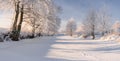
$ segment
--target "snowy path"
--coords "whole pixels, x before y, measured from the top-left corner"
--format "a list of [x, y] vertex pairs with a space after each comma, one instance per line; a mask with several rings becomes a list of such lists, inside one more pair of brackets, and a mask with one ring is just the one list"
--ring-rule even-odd
[[66, 36], [58, 36], [56, 37], [50, 37], [38, 38], [25, 40], [18, 42], [12, 42], [0, 43], [1, 47], [0, 45], [0, 61], [120, 61], [120, 43], [113, 41], [109, 41], [93, 40], [81, 40], [77, 38], [74, 38]]

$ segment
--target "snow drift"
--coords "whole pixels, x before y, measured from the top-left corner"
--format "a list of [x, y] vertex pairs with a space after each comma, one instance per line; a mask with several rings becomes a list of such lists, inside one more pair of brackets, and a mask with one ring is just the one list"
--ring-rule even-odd
[[119, 41], [120, 40], [120, 36], [115, 34], [110, 34], [112, 35], [106, 35], [100, 38], [100, 40], [114, 40]]

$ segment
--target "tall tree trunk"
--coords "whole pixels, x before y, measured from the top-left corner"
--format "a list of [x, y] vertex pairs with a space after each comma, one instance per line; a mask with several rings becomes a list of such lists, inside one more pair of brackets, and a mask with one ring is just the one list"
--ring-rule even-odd
[[40, 27], [39, 30], [38, 36], [42, 36], [42, 31]]
[[23, 21], [24, 9], [24, 5], [22, 3], [22, 7], [20, 13], [21, 11], [20, 18], [20, 19], [17, 30], [18, 32], [18, 37], [16, 38], [19, 38], [20, 34]]
[[18, 40], [16, 36], [17, 36], [18, 32], [17, 31], [17, 24], [19, 16], [19, 12], [20, 8], [19, 10], [20, 6], [20, 2], [19, 0], [16, 4], [15, 2], [15, 16], [13, 25], [11, 34], [10, 35], [11, 40], [16, 41]]
[[33, 23], [32, 35], [33, 39], [35, 36], [35, 18], [33, 19], [34, 23], [33, 21], [34, 25]]
[[92, 33], [91, 36], [92, 34], [92, 39], [95, 39], [95, 33], [93, 31]]
[[[32, 20], [33, 22], [32, 29], [32, 33], [31, 38], [34, 38], [35, 36], [35, 18], [33, 16]], [[33, 4], [31, 4], [32, 8], [30, 9], [33, 9]], [[33, 14], [34, 14], [33, 10], [32, 13]]]
[[70, 36], [74, 35], [73, 34], [73, 32], [71, 28]]
[[16, 4], [15, 2], [15, 17], [12, 29], [12, 31], [15, 31], [17, 28], [17, 24], [19, 15], [19, 11], [20, 5], [18, 4], [20, 4], [19, 0]]
[[95, 25], [93, 25], [92, 34], [91, 34], [93, 38], [91, 39], [95, 39]]

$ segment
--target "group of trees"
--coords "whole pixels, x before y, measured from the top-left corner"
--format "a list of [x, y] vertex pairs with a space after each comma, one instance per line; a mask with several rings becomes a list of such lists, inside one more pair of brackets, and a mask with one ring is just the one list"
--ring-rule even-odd
[[11, 9], [14, 14], [14, 18], [12, 26], [10, 33], [10, 35], [9, 35], [12, 40], [14, 41], [18, 41], [21, 36], [20, 35], [22, 27], [22, 23], [25, 22], [31, 26], [31, 32], [32, 32], [31, 36], [33, 39], [36, 35], [40, 36], [45, 35], [52, 35], [56, 34], [58, 29], [59, 29], [60, 25], [60, 17], [59, 19], [58, 14], [61, 10], [60, 7], [54, 4], [53, 0], [1, 0], [0, 3], [3, 3], [0, 5], [4, 5], [7, 6], [7, 4], [10, 8], [9, 9], [10, 11]]
[[84, 27], [82, 28], [84, 28], [84, 32], [86, 35], [87, 36], [91, 35], [93, 40], [94, 38], [95, 40], [95, 34], [98, 33], [102, 33], [100, 34], [105, 35], [105, 33], [109, 32], [110, 25], [109, 27], [110, 24], [108, 23], [110, 22], [109, 15], [104, 11], [103, 10], [97, 11], [93, 9], [91, 9], [88, 13], [85, 20], [83, 22]]
[[[116, 34], [120, 34], [120, 22], [118, 21], [117, 21], [112, 25], [111, 21], [112, 23], [111, 19], [112, 20], [110, 15], [107, 11], [105, 7], [103, 7], [98, 10], [92, 9], [91, 8], [87, 14], [87, 16], [85, 16], [85, 20], [83, 20], [82, 24], [83, 25], [79, 27], [81, 27], [79, 31], [80, 31], [80, 32], [83, 36], [84, 37], [92, 36], [92, 39], [95, 39], [95, 36], [98, 35], [104, 36], [105, 35], [113, 33]], [[76, 24], [74, 20], [75, 19], [70, 19], [67, 24], [66, 27], [66, 34], [67, 34], [71, 36], [76, 32]]]
[[105, 8], [101, 8], [101, 9], [97, 11], [98, 10], [93, 9], [88, 11], [90, 12], [87, 13], [87, 16], [86, 16], [84, 21], [83, 22], [81, 28], [82, 26], [82, 34], [85, 36], [83, 37], [92, 36], [92, 39], [95, 39], [95, 35], [101, 35], [102, 36], [110, 34], [115, 34], [120, 35], [120, 22], [118, 21], [116, 21], [112, 26], [112, 21], [110, 20], [112, 20], [110, 15]]
[[84, 27], [85, 32], [87, 36], [90, 36], [91, 35], [93, 40], [94, 38], [95, 40], [95, 34], [99, 34], [98, 33], [100, 34], [100, 32], [103, 37], [104, 35], [109, 33], [111, 28], [111, 21], [110, 16], [105, 9], [101, 9], [97, 11], [98, 10], [93, 9], [89, 11], [87, 17], [86, 15], [86, 19], [83, 21]]
[[[104, 8], [101, 8], [101, 9], [97, 11], [98, 10], [92, 9], [90, 9], [89, 12], [88, 12], [86, 17], [85, 18], [85, 19], [82, 24], [82, 34], [84, 34], [84, 37], [91, 36], [92, 36], [92, 39], [95, 39], [95, 34], [100, 33], [101, 33], [102, 37], [103, 36], [108, 33], [110, 32], [111, 26], [111, 21], [109, 13], [106, 12], [108, 11]], [[70, 18], [70, 22], [69, 20], [66, 27], [67, 34], [70, 34], [72, 37], [72, 33], [76, 31], [76, 27], [74, 22], [72, 18], [72, 22]]]

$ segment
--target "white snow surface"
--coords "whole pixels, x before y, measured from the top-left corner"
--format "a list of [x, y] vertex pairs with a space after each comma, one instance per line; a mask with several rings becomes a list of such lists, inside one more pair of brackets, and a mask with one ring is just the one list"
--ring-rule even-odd
[[114, 41], [98, 40], [80, 40], [79, 38], [75, 38], [68, 36], [52, 36], [54, 37], [50, 36], [52, 37], [39, 37], [34, 39], [30, 39], [22, 40], [18, 42], [8, 42], [0, 43], [0, 61], [120, 61], [120, 43], [118, 41]]

